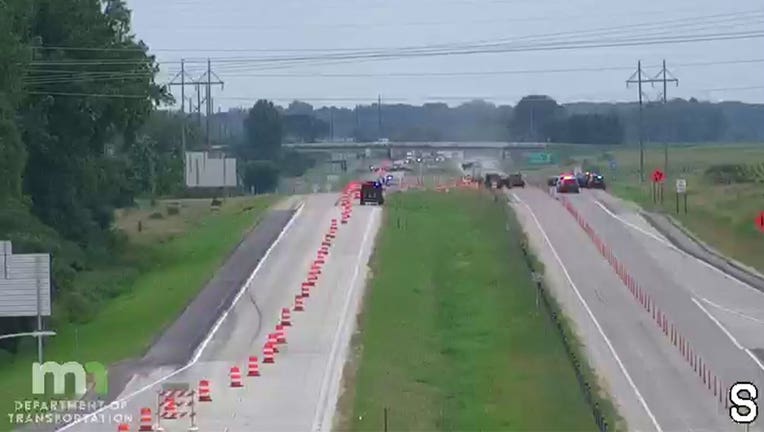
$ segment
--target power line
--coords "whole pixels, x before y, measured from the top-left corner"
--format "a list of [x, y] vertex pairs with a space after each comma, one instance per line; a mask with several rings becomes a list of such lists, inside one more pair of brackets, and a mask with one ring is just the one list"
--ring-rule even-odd
[[[697, 17], [695, 22], [687, 22], [687, 19], [676, 19], [614, 27], [529, 35], [495, 40], [485, 40], [470, 42], [438, 44], [392, 48], [368, 49], [327, 49], [325, 53], [308, 56], [245, 58], [217, 58], [215, 62], [277, 62], [340, 59], [347, 58], [354, 60], [364, 57], [389, 57], [419, 55], [438, 55], [461, 54], [457, 51], [467, 50], [466, 55], [477, 49], [500, 50], [494, 52], [504, 52], [514, 44], [525, 41], [532, 44], [517, 47], [531, 49], [535, 47], [532, 42], [540, 43], [544, 41], [551, 43], [558, 42], [595, 43], [599, 40], [573, 40], [574, 37], [614, 34], [623, 36], [627, 29], [649, 29], [657, 26], [658, 32], [653, 31], [652, 36], [667, 34], [674, 35], [677, 28], [716, 25], [733, 19], [732, 25], [738, 25], [740, 20], [761, 19], [764, 11], [755, 10], [728, 14], [720, 14]], [[34, 62], [39, 65], [76, 64], [125, 64], [124, 59], [108, 60], [62, 60], [54, 62], [48, 61]], [[115, 50], [123, 52], [124, 48], [63, 47], [44, 47], [40, 49], [59, 49], [108, 51]], [[685, 34], [683, 38], [692, 37], [709, 37], [708, 34]], [[204, 62], [204, 59], [188, 59], [187, 63]], [[737, 35], [711, 34], [710, 36], [741, 36], [740, 31]], [[640, 43], [637, 39], [632, 38], [630, 41]], [[226, 52], [226, 49], [218, 49], [217, 52]], [[608, 42], [618, 42], [623, 40], [617, 39]], [[235, 51], [253, 51], [251, 50], [231, 50]], [[645, 35], [633, 35], [637, 38]], [[543, 43], [539, 48], [545, 48]]]
[[[585, 73], [632, 70], [630, 66], [602, 66], [598, 67], [557, 68], [475, 71], [455, 71], [391, 72], [357, 73], [260, 73], [256, 72], [248, 73], [244, 70], [226, 74], [227, 77], [279, 78], [341, 78], [398, 77], [413, 78], [479, 76], [500, 76], [507, 75]], [[85, 82], [101, 82], [131, 80], [141, 80], [155, 76], [154, 72], [101, 72], [47, 69], [36, 69], [35, 74], [44, 73], [45, 77], [37, 75], [24, 80], [24, 84], [33, 86]], [[679, 67], [692, 68], [723, 65], [764, 63], [764, 58], [746, 59], [678, 63], [674, 64]], [[189, 78], [187, 85], [191, 85], [193, 80]], [[171, 81], [179, 77], [179, 71]], [[647, 68], [659, 66], [654, 65]]]
[[[714, 41], [764, 38], [764, 30], [755, 32], [734, 32], [672, 37], [660, 39], [633, 39], [615, 40], [607, 42], [581, 41], [577, 43], [547, 44], [537, 46], [519, 47], [502, 47], [468, 50], [443, 50], [402, 54], [376, 54], [329, 57], [334, 60], [347, 60], [355, 62], [362, 60], [384, 60], [440, 56], [486, 54], [516, 52], [551, 51], [615, 47], [638, 46], [646, 46]], [[32, 66], [50, 66], [63, 65], [72, 66], [99, 65], [131, 65], [137, 63], [128, 61], [108, 61], [102, 60], [45, 62], [32, 62]], [[328, 57], [307, 57], [299, 58], [243, 59], [215, 59], [219, 63], [234, 63], [245, 64], [249, 62], [274, 63], [289, 61], [293, 62], [302, 60], [307, 61], [324, 59]]]

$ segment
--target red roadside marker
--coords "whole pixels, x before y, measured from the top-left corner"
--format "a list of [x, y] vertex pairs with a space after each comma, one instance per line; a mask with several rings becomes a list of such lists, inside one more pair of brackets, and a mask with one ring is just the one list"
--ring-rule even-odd
[[761, 211], [757, 217], [756, 220], [756, 224], [760, 231], [764, 232], [764, 211]]

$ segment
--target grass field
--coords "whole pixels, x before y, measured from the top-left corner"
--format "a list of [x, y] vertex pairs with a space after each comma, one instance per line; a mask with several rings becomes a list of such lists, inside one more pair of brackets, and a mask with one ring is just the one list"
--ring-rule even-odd
[[[182, 200], [180, 214], [167, 216], [165, 203], [159, 203], [156, 208], [145, 207], [120, 213], [117, 224], [127, 232], [131, 240], [129, 250], [131, 265], [137, 266], [131, 272], [119, 273], [113, 269], [104, 269], [86, 273], [78, 283], [89, 284], [107, 283], [115, 285], [114, 289], [124, 294], [109, 300], [90, 322], [80, 325], [68, 323], [53, 327], [57, 333], [46, 346], [46, 360], [60, 361], [98, 361], [106, 364], [140, 355], [163, 328], [172, 322], [204, 285], [245, 234], [259, 219], [274, 200], [274, 196], [229, 198], [217, 212], [210, 211], [209, 200]], [[31, 399], [31, 362], [37, 359], [29, 339], [19, 355], [0, 359], [0, 410], [3, 414], [13, 411], [13, 401]], [[8, 418], [4, 414], [0, 419], [0, 430], [6, 430]], [[161, 219], [148, 216], [158, 212], [164, 213]], [[142, 231], [137, 231], [137, 220], [143, 220]], [[137, 264], [135, 256], [144, 256], [143, 261]], [[113, 281], [112, 274], [119, 274], [119, 279]]]
[[593, 417], [583, 398], [570, 363], [559, 339], [543, 309], [537, 309], [535, 288], [521, 254], [522, 232], [514, 220], [507, 221], [505, 205], [477, 192], [460, 191], [451, 193], [413, 192], [391, 195], [385, 210], [385, 220], [372, 261], [372, 278], [355, 342], [356, 356], [345, 383], [350, 383], [341, 403], [343, 418], [340, 430], [382, 430], [384, 413], [387, 408], [389, 430], [449, 430], [591, 431], [595, 429]]
[[[752, 145], [729, 145], [678, 146], [670, 148], [668, 178], [664, 187], [664, 203], [654, 203], [650, 183], [639, 184], [639, 153], [637, 149], [612, 149], [606, 150], [617, 162], [617, 169], [608, 169], [608, 164], [603, 158], [604, 151], [591, 152], [585, 157], [589, 162], [601, 168], [612, 187], [611, 192], [623, 198], [636, 202], [645, 208], [669, 213], [703, 240], [724, 253], [764, 272], [764, 234], [755, 228], [754, 219], [759, 212], [764, 210], [764, 175], [755, 182], [748, 183], [714, 184], [705, 172], [709, 167], [727, 164], [743, 164], [752, 165], [764, 163], [764, 144]], [[688, 186], [688, 213], [676, 213], [675, 181], [678, 177], [686, 179]], [[645, 156], [645, 170], [648, 175], [656, 168], [663, 168], [663, 147], [648, 147]]]

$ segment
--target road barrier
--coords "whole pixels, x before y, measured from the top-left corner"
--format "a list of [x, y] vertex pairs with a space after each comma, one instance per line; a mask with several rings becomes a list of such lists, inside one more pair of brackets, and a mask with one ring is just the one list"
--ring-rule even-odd
[[212, 401], [210, 388], [210, 384], [208, 380], [200, 380], [198, 386], [198, 402], [210, 402]]
[[247, 376], [250, 377], [256, 377], [260, 376], [258, 360], [258, 356], [250, 356], [248, 360], [248, 371]]
[[281, 315], [281, 325], [284, 326], [291, 326], [291, 313], [289, 308], [282, 308]]
[[[278, 344], [287, 344], [286, 333], [286, 327], [293, 325], [291, 311], [301, 312], [305, 310], [305, 299], [310, 297], [310, 289], [315, 287], [329, 254], [329, 249], [337, 235], [340, 224], [347, 224], [351, 217], [353, 207], [351, 199], [360, 197], [360, 183], [351, 183], [345, 189], [338, 203], [341, 207], [340, 212], [340, 218], [332, 218], [329, 227], [322, 240], [317, 252], [317, 257], [311, 263], [306, 280], [300, 284], [300, 294], [295, 295], [294, 304], [292, 308], [287, 307], [281, 308], [280, 316], [274, 332], [268, 334], [267, 339], [263, 346], [262, 364], [275, 364], [275, 354], [279, 352]], [[209, 380], [199, 380], [198, 385], [198, 391], [178, 390], [165, 390], [158, 393], [157, 404], [157, 423], [153, 424], [152, 408], [141, 408], [140, 413], [140, 421], [139, 432], [157, 432], [162, 430], [159, 422], [161, 418], [170, 420], [184, 417], [188, 412], [177, 409], [181, 407], [190, 406], [191, 430], [196, 430], [194, 405], [198, 397], [198, 402], [212, 402]], [[238, 366], [232, 366], [229, 371], [230, 388], [244, 388], [241, 371]], [[247, 377], [258, 377], [261, 373], [257, 356], [249, 356], [247, 363]], [[117, 432], [129, 432], [129, 424], [120, 424]], [[190, 395], [191, 401], [187, 403], [183, 401], [179, 402], [177, 398], [184, 398]]]
[[140, 421], [139, 432], [153, 432], [154, 430], [151, 408], [145, 407], [140, 409]]
[[280, 324], [275, 326], [277, 340], [276, 338], [278, 344], [285, 344], [287, 343], [286, 336], [286, 331], [284, 326]]
[[304, 311], [304, 300], [302, 296], [300, 295], [295, 295], [295, 302], [293, 310], [299, 312]]
[[587, 234], [598, 250], [611, 266], [637, 302], [641, 305], [652, 318], [658, 328], [675, 348], [686, 363], [718, 404], [726, 410], [729, 409], [729, 400], [726, 396], [726, 387], [722, 381], [711, 369], [703, 358], [693, 347], [679, 329], [679, 326], [669, 320], [668, 315], [655, 301], [651, 295], [628, 271], [626, 267], [591, 227], [567, 198], [559, 195], [559, 200], [570, 214], [574, 217], [580, 226]]
[[271, 364], [275, 363], [275, 351], [273, 347], [273, 344], [269, 341], [265, 344], [263, 352], [263, 363]]
[[241, 376], [241, 372], [238, 366], [234, 366], [230, 368], [230, 388], [239, 388], [243, 387], [242, 377]]

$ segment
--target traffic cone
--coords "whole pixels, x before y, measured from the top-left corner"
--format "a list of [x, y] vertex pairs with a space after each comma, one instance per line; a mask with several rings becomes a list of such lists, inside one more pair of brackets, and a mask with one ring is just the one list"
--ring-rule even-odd
[[330, 254], [329, 253], [329, 250], [327, 246], [323, 246], [318, 250], [321, 252], [326, 255]]
[[287, 342], [285, 329], [283, 325], [279, 324], [280, 325], [276, 325], [276, 340], [278, 344], [286, 344]]
[[210, 389], [208, 380], [200, 380], [198, 387], [198, 402], [210, 402], [212, 401]]
[[281, 317], [281, 325], [284, 326], [291, 326], [291, 316], [290, 309], [288, 308], [282, 308]]
[[239, 388], [243, 387], [241, 372], [238, 366], [234, 366], [230, 368], [230, 387], [235, 388]]
[[278, 353], [280, 352], [278, 348], [278, 337], [276, 333], [270, 333], [268, 336], [268, 341], [267, 343], [271, 345], [273, 348], [274, 353]]
[[248, 362], [248, 374], [246, 374], [250, 377], [255, 377], [260, 376], [258, 362], [258, 358], [255, 356], [250, 356]]
[[302, 296], [296, 294], [295, 299], [294, 311], [304, 311], [304, 301]]
[[310, 268], [310, 273], [318, 275], [322, 274], [321, 266], [319, 264], [313, 263]]
[[123, 423], [122, 423], [118, 425], [117, 431], [120, 432], [130, 432], [130, 429], [129, 424]]
[[141, 408], [140, 413], [140, 421], [139, 432], [153, 432], [154, 430], [152, 423], [152, 414], [150, 408]]
[[309, 274], [306, 281], [314, 283], [318, 280], [318, 275], [314, 274]]
[[164, 411], [161, 418], [168, 419], [177, 419], [178, 417], [177, 407], [175, 402], [175, 398], [172, 396], [167, 396], [164, 401]]
[[301, 292], [300, 297], [304, 298], [308, 298], [310, 295], [310, 287], [305, 285], [302, 285], [301, 288]]
[[263, 363], [268, 363], [270, 364], [275, 363], [275, 359], [273, 345], [269, 342], [267, 342], [264, 347], [263, 354]]

